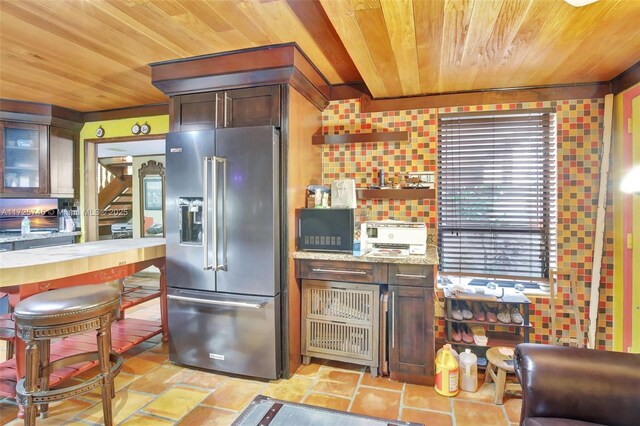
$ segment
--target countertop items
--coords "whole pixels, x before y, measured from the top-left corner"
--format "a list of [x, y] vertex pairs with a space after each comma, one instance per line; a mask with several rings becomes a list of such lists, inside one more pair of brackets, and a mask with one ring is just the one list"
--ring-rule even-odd
[[323, 260], [354, 262], [384, 263], [387, 264], [405, 264], [428, 265], [435, 265], [439, 263], [437, 249], [433, 246], [429, 246], [425, 256], [412, 255], [405, 257], [384, 257], [356, 256], [344, 253], [334, 253], [297, 251], [293, 253], [294, 259]]
[[12, 232], [4, 232], [0, 233], [0, 243], [7, 243], [11, 242], [44, 239], [73, 236], [80, 236], [82, 231], [66, 232], [51, 232], [37, 231], [24, 235], [20, 235], [20, 233]]

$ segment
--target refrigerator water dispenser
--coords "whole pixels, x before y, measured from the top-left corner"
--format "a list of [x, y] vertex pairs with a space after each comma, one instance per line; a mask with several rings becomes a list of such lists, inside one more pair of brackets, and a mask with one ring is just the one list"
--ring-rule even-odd
[[202, 245], [203, 225], [202, 221], [203, 205], [203, 197], [182, 197], [178, 199], [179, 211], [180, 244], [195, 245]]

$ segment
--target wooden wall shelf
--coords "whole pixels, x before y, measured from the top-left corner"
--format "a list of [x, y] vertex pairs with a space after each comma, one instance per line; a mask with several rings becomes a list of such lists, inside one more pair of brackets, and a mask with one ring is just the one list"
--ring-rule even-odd
[[334, 135], [326, 135], [320, 134], [312, 136], [312, 144], [316, 145], [333, 144], [363, 143], [372, 142], [383, 142], [387, 141], [394, 142], [408, 142], [409, 138], [409, 135], [407, 131], [400, 131], [396, 132], [381, 132], [361, 133], [357, 133]]
[[357, 199], [436, 199], [436, 193], [435, 189], [415, 188], [417, 189], [361, 189], [357, 190]]

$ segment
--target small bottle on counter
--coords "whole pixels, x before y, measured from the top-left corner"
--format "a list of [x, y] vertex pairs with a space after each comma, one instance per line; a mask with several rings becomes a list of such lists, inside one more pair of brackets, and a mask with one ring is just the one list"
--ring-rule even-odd
[[383, 169], [379, 169], [378, 172], [378, 184], [380, 188], [384, 187], [385, 185], [385, 173]]
[[25, 215], [21, 223], [21, 235], [26, 235], [30, 233], [30, 221], [28, 217], [26, 216]]

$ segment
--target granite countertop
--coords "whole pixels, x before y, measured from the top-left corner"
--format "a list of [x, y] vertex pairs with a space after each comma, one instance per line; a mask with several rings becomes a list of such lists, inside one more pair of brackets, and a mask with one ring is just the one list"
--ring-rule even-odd
[[386, 263], [405, 264], [434, 265], [439, 263], [436, 246], [428, 246], [426, 256], [412, 255], [407, 257], [397, 258], [389, 257], [355, 256], [351, 254], [345, 253], [315, 252], [307, 251], [297, 251], [292, 254], [295, 259], [322, 260], [329, 260], [355, 262]]
[[5, 243], [30, 240], [45, 239], [60, 237], [75, 236], [80, 236], [82, 231], [75, 231], [73, 232], [55, 232], [31, 233], [24, 235], [14, 232], [0, 233], [0, 243]]

